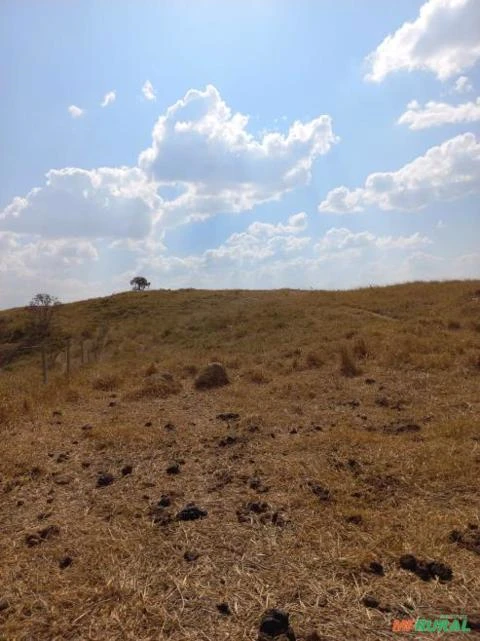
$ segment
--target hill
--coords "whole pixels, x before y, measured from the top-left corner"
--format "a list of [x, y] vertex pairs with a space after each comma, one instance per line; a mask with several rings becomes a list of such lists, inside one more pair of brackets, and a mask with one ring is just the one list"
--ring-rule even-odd
[[[347, 291], [206, 291], [194, 290], [135, 292], [59, 306], [48, 354], [49, 381], [43, 385], [40, 348], [30, 335], [24, 309], [0, 312], [0, 434], [2, 445], [0, 488], [2, 503], [0, 530], [0, 638], [6, 641], [99, 640], [245, 641], [256, 639], [260, 617], [271, 606], [287, 611], [298, 641], [399, 639], [391, 624], [396, 619], [465, 614], [471, 627], [480, 626], [480, 497], [478, 490], [480, 458], [480, 280], [437, 283], [420, 283]], [[209, 362], [222, 362], [229, 380], [227, 385], [199, 390], [194, 381]], [[71, 342], [67, 377], [66, 342]]]

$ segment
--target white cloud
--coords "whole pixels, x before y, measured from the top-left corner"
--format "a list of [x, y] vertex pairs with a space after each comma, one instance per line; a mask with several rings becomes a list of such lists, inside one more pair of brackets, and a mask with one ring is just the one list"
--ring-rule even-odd
[[117, 91], [113, 90], [107, 93], [106, 93], [100, 105], [102, 108], [107, 106], [115, 102], [116, 98], [116, 92]]
[[417, 232], [407, 237], [401, 236], [396, 237], [388, 236], [377, 236], [370, 232], [366, 231], [356, 233], [346, 228], [330, 228], [315, 246], [316, 250], [322, 252], [342, 251], [348, 249], [355, 249], [374, 248], [382, 250], [401, 249], [403, 250], [416, 248], [431, 244], [433, 243], [428, 237], [422, 236]]
[[438, 219], [437, 226], [436, 224], [437, 229], [443, 229], [447, 227], [447, 226], [444, 221], [440, 219], [439, 221]]
[[74, 105], [70, 105], [68, 108], [68, 112], [70, 113], [71, 117], [75, 119], [81, 117], [85, 114], [85, 110]]
[[466, 76], [460, 76], [456, 81], [454, 87], [454, 91], [458, 93], [467, 93], [473, 91], [473, 86], [468, 77]]
[[175, 217], [200, 218], [220, 212], [248, 210], [259, 203], [280, 198], [285, 193], [310, 181], [312, 164], [317, 157], [327, 153], [338, 140], [332, 130], [332, 122], [330, 116], [322, 115], [307, 123], [294, 122], [287, 134], [269, 133], [257, 139], [247, 131], [249, 117], [239, 113], [233, 113], [223, 100], [215, 87], [209, 84], [204, 91], [189, 90], [185, 96], [167, 110], [166, 114], [159, 118], [154, 128], [152, 146], [139, 155], [139, 165], [153, 180], [183, 186], [184, 192], [167, 206], [167, 212]]
[[480, 2], [476, 0], [428, 0], [420, 9], [418, 17], [412, 22], [406, 22], [393, 34], [388, 35], [378, 47], [366, 59], [371, 71], [365, 76], [367, 80], [379, 82], [392, 72], [400, 70], [427, 70], [434, 73], [442, 81], [473, 66], [480, 57]]
[[147, 79], [142, 87], [142, 92], [146, 100], [153, 101], [157, 100], [156, 99], [156, 95], [152, 83], [148, 80]]
[[328, 193], [326, 198], [319, 206], [319, 211], [324, 212], [346, 213], [362, 211], [367, 207], [375, 206], [383, 210], [417, 211], [433, 203], [440, 201], [449, 201], [480, 192], [480, 144], [472, 133], [465, 133], [446, 141], [440, 145], [429, 149], [426, 153], [394, 172], [373, 173], [368, 176], [363, 187], [351, 190], [344, 186], [334, 189]]
[[0, 230], [6, 230], [22, 233], [40, 234], [45, 238], [76, 237], [142, 238], [150, 232], [153, 218], [161, 203], [160, 199], [155, 193], [155, 185], [148, 182], [143, 174], [138, 168], [101, 168], [90, 171], [76, 168], [66, 168], [58, 170], [50, 170], [46, 175], [46, 184], [42, 187], [33, 188], [25, 197], [16, 197], [0, 214]]
[[431, 101], [426, 103], [423, 108], [416, 100], [408, 104], [407, 111], [402, 114], [397, 122], [408, 125], [411, 130], [418, 130], [446, 124], [455, 124], [478, 121], [480, 120], [480, 97], [474, 102], [469, 102], [457, 105], [448, 104]]

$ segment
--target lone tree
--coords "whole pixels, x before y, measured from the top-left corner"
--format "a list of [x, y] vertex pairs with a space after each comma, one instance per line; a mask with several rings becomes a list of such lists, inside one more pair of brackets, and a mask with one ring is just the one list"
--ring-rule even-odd
[[139, 276], [133, 278], [130, 282], [131, 287], [132, 286], [133, 291], [142, 291], [145, 289], [150, 287], [150, 282], [147, 281], [146, 278]]
[[30, 302], [28, 308], [30, 312], [31, 326], [32, 332], [37, 338], [44, 339], [48, 337], [51, 332], [52, 322], [56, 308], [60, 305], [60, 301], [55, 297], [45, 293], [39, 293], [34, 296]]

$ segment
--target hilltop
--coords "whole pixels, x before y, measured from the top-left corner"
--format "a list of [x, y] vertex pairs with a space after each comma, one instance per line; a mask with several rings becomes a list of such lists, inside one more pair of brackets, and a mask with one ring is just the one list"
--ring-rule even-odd
[[[7, 641], [98, 640], [255, 641], [259, 619], [268, 607], [287, 611], [298, 641], [399, 639], [392, 629], [392, 619], [468, 614], [471, 627], [480, 626], [480, 498], [477, 487], [480, 468], [480, 280], [437, 283], [418, 283], [345, 291], [209, 291], [193, 290], [132, 292], [59, 306], [48, 354], [49, 382], [43, 385], [39, 345], [29, 335], [25, 309], [0, 311], [0, 408], [2, 520], [0, 526], [0, 639]], [[197, 390], [195, 378], [211, 361], [223, 363], [230, 383], [220, 387]], [[66, 375], [65, 344], [70, 341], [70, 377]]]

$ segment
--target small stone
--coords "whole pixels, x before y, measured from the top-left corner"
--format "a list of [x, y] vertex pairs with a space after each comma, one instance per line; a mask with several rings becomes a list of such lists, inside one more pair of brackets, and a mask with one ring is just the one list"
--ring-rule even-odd
[[122, 476], [126, 476], [131, 474], [133, 470], [133, 469], [132, 465], [125, 465], [121, 470], [121, 472]]
[[384, 569], [382, 564], [378, 562], [374, 561], [372, 561], [369, 565], [368, 567], [370, 572], [379, 576], [384, 576]]
[[377, 608], [380, 604], [378, 600], [374, 597], [370, 595], [365, 595], [367, 596], [363, 597], [362, 602], [367, 608]]
[[414, 555], [409, 554], [407, 554], [400, 557], [399, 562], [401, 568], [407, 570], [412, 571], [414, 572], [417, 568], [417, 560]]
[[236, 420], [238, 420], [241, 416], [237, 413], [229, 412], [225, 412], [227, 413], [221, 413], [216, 416], [217, 419], [225, 421]]
[[157, 507], [164, 508], [169, 507], [171, 504], [171, 498], [167, 495], [162, 495], [160, 499], [157, 503]]
[[180, 473], [180, 466], [178, 462], [176, 462], [169, 465], [166, 470], [167, 474], [172, 475], [176, 475]]
[[98, 477], [96, 485], [98, 487], [105, 487], [113, 483], [115, 479], [113, 475], [108, 473], [103, 473]]
[[271, 609], [266, 611], [262, 617], [259, 628], [260, 633], [274, 638], [283, 634], [287, 634], [289, 630], [289, 615], [283, 611], [276, 609]]
[[229, 606], [226, 602], [224, 602], [216, 605], [217, 609], [220, 613], [221, 614], [227, 616], [227, 615], [231, 615], [232, 613]]
[[178, 513], [177, 512], [176, 519], [182, 521], [188, 521], [195, 520], [207, 517], [208, 512], [198, 507], [194, 503], [190, 503]]
[[60, 558], [59, 565], [60, 569], [65, 569], [73, 564], [73, 560], [70, 556], [66, 556], [61, 559]]
[[184, 560], [188, 562], [192, 562], [196, 561], [199, 558], [200, 554], [194, 551], [186, 551], [183, 556]]
[[145, 423], [145, 427], [151, 427], [152, 425], [152, 421], [148, 421]]
[[2, 612], [8, 609], [10, 605], [8, 600], [5, 598], [0, 598], [0, 612]]

